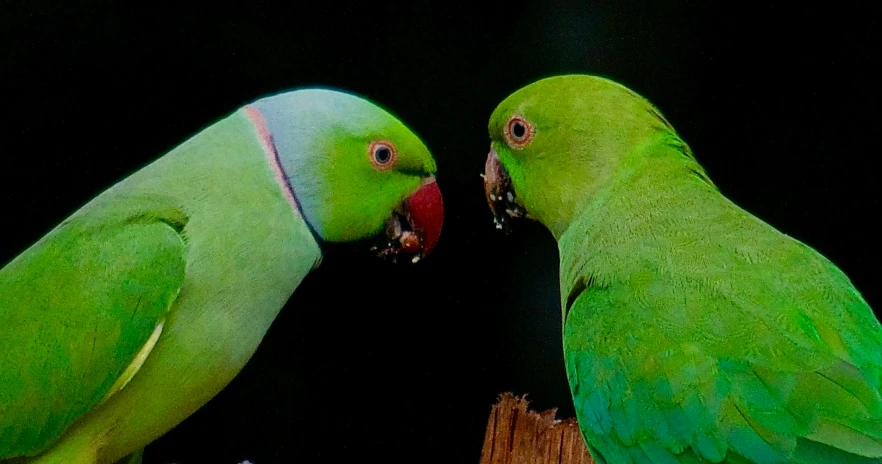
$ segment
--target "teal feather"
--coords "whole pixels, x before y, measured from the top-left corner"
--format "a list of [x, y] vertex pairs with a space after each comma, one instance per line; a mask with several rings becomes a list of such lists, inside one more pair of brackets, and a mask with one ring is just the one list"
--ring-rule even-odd
[[[565, 361], [576, 413], [586, 442], [595, 454], [612, 463], [672, 462], [755, 463], [882, 462], [882, 325], [846, 275], [814, 249], [786, 235], [729, 201], [716, 187], [669, 122], [649, 102], [623, 86], [599, 77], [572, 75], [544, 79], [515, 92], [496, 107], [488, 125], [492, 147], [487, 166], [502, 172], [494, 163], [505, 168], [520, 207], [550, 230], [559, 244]], [[528, 140], [513, 140], [506, 129], [515, 116], [530, 128]]]
[[[708, 201], [707, 209], [729, 212], [687, 217], [673, 236], [664, 234], [664, 226], [646, 220], [637, 207], [633, 216], [613, 217], [618, 205], [612, 193], [600, 210], [584, 212], [594, 219], [574, 225], [561, 239], [562, 281], [567, 282], [590, 273], [597, 285], [588, 286], [573, 302], [564, 327], [569, 376], [574, 396], [609, 392], [607, 398], [596, 397], [582, 407], [608, 407], [609, 425], [585, 428], [586, 439], [605, 454], [641, 445], [642, 454], [626, 453], [621, 462], [641, 462], [644, 455], [660, 463], [668, 460], [645, 445], [660, 446], [683, 462], [697, 457], [710, 462], [731, 462], [735, 455], [754, 463], [800, 462], [800, 444], [809, 440], [848, 456], [882, 459], [882, 445], [876, 424], [882, 422], [879, 382], [880, 355], [862, 347], [879, 346], [882, 332], [868, 307], [836, 268], [817, 253], [759, 221], [700, 184], [685, 184], [643, 198], [649, 204], [674, 194]], [[648, 174], [638, 181], [663, 187], [669, 176]], [[824, 326], [845, 326], [834, 339]], [[655, 215], [666, 212], [658, 203], [654, 205]], [[630, 207], [641, 206], [633, 196], [628, 201]], [[702, 247], [688, 247], [682, 243], [705, 243]], [[594, 410], [590, 417], [606, 417]], [[627, 226], [608, 227], [617, 221]]]

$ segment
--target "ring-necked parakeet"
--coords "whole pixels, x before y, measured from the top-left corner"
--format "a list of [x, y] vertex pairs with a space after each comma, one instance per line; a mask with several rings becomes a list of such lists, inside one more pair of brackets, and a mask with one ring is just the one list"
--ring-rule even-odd
[[437, 166], [422, 141], [390, 113], [359, 97], [326, 89], [305, 89], [267, 97], [246, 106], [205, 129], [160, 158], [99, 195], [0, 270], [0, 460], [25, 456], [20, 462], [57, 463], [109, 463], [133, 453], [189, 416], [225, 387], [251, 357], [275, 317], [302, 279], [321, 261], [321, 242], [359, 241], [381, 236], [378, 254], [391, 259], [402, 254], [413, 262], [431, 251], [439, 237], [444, 209], [434, 175]]
[[651, 103], [623, 86], [595, 76], [569, 75], [540, 80], [511, 94], [494, 111], [488, 124], [492, 143], [485, 167], [485, 193], [500, 228], [509, 217], [526, 216], [546, 225], [558, 242], [565, 364], [575, 408], [585, 441], [599, 463], [882, 463], [882, 328], [868, 305], [843, 272], [812, 248], [786, 235], [732, 203], [717, 189], [674, 129]]

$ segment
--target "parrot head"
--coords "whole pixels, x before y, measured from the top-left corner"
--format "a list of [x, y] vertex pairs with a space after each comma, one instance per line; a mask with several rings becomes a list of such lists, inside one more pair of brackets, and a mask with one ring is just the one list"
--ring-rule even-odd
[[491, 144], [485, 166], [484, 181], [485, 194], [498, 228], [509, 231], [509, 217], [524, 217], [538, 221], [544, 225], [558, 238], [568, 226], [582, 203], [591, 201], [618, 170], [628, 155], [656, 133], [673, 133], [673, 129], [650, 103], [624, 86], [603, 78], [587, 75], [564, 75], [543, 79], [518, 90], [502, 101], [492, 113], [488, 126]]
[[331, 242], [352, 242], [377, 238], [372, 250], [379, 256], [394, 261], [403, 256], [414, 263], [430, 253], [438, 242], [443, 222], [443, 201], [435, 179], [436, 164], [428, 149], [418, 137], [394, 116], [365, 99], [343, 92], [326, 89], [303, 89], [267, 97], [250, 105], [249, 110], [264, 124], [282, 174], [284, 187], [289, 189], [306, 221], [320, 240]]

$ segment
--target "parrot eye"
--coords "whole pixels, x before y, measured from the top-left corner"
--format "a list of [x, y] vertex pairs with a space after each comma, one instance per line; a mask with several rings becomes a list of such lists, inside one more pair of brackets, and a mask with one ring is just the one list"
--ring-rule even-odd
[[526, 127], [520, 121], [516, 121], [512, 123], [511, 131], [512, 135], [517, 139], [522, 139], [526, 134]]
[[396, 152], [394, 148], [390, 143], [379, 141], [375, 141], [370, 144], [369, 149], [369, 154], [371, 162], [375, 168], [382, 170], [390, 169], [396, 159]]
[[519, 116], [513, 116], [508, 122], [505, 128], [505, 135], [510, 145], [514, 148], [521, 148], [531, 141], [534, 133], [534, 128], [527, 120]]

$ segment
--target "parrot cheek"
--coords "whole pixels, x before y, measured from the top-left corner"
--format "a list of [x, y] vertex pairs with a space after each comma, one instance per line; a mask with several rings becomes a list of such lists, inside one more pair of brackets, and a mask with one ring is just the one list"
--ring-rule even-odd
[[494, 216], [494, 221], [497, 229], [502, 229], [507, 233], [511, 232], [508, 217], [514, 218], [527, 216], [526, 211], [518, 202], [509, 174], [499, 160], [498, 153], [491, 147], [485, 165], [485, 173], [483, 174], [485, 195], [489, 206]]
[[405, 256], [414, 264], [430, 253], [437, 243], [441, 232], [443, 221], [443, 203], [441, 194], [434, 177], [425, 178], [419, 189], [398, 206], [391, 217], [387, 219], [384, 233], [379, 238], [380, 242], [371, 248], [377, 256], [395, 263], [399, 257]]

